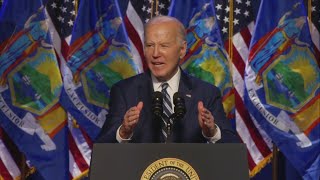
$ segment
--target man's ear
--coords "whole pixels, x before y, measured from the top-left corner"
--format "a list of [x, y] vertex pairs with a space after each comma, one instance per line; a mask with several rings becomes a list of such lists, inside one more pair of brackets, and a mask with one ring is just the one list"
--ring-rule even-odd
[[180, 59], [181, 59], [186, 55], [187, 47], [187, 43], [184, 39], [182, 42], [180, 53]]

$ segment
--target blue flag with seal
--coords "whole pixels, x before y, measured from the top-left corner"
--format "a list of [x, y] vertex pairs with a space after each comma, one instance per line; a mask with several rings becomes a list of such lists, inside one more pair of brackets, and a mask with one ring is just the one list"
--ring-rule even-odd
[[183, 69], [188, 73], [205, 81], [215, 85], [221, 90], [223, 97], [223, 105], [229, 120], [234, 116], [234, 100], [232, 80], [229, 64], [227, 53], [224, 48], [222, 43], [217, 19], [215, 14], [214, 3], [212, 0], [199, 0], [195, 1], [191, 0], [184, 1], [180, 0], [172, 0], [170, 8], [169, 15], [175, 17], [181, 21], [186, 28], [187, 38], [187, 52], [184, 58], [180, 62]]
[[119, 80], [132, 76], [139, 73], [139, 66], [134, 63], [131, 55], [127, 37], [117, 2], [113, 0], [84, 0], [80, 2], [79, 11], [72, 34], [72, 38], [67, 60], [67, 64], [69, 72], [64, 73], [64, 90], [61, 97], [61, 103], [68, 111], [86, 131], [92, 140], [96, 138], [106, 118], [106, 114], [108, 113], [109, 91], [112, 85]]
[[62, 81], [57, 61], [48, 31], [47, 17], [44, 10], [44, 6], [41, 0], [24, 1], [14, 0], [4, 1], [0, 14], [0, 27], [1, 31], [0, 38], [0, 124], [20, 150], [25, 154], [30, 163], [35, 166], [44, 178], [49, 180], [59, 179], [63, 180], [69, 179], [68, 164], [68, 152], [66, 134], [66, 114], [64, 110], [58, 103], [62, 88]]
[[282, 1], [274, 0], [263, 0], [260, 6], [255, 31], [251, 43], [249, 57], [246, 67], [245, 82], [245, 103], [255, 119], [268, 134], [276, 145], [298, 171], [304, 179], [319, 179], [320, 175], [320, 113], [319, 115], [320, 96], [319, 91], [320, 81], [319, 68], [317, 64], [315, 54], [311, 44], [311, 38], [304, 6], [303, 2], [299, 0], [286, 0]]

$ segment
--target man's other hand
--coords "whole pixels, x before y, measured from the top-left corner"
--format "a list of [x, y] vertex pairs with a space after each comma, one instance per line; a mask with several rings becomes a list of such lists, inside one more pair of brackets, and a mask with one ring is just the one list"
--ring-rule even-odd
[[123, 122], [119, 132], [120, 137], [124, 139], [128, 139], [132, 135], [133, 131], [139, 120], [141, 109], [142, 111], [143, 106], [143, 102], [140, 101], [136, 106], [132, 107], [125, 113]]

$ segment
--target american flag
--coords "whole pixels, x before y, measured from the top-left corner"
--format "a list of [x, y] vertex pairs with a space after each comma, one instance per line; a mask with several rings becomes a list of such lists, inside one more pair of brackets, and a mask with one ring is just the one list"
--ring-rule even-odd
[[312, 0], [311, 5], [311, 11], [312, 21], [314, 25], [318, 32], [320, 31], [320, 1], [316, 0]]
[[73, 25], [76, 15], [76, 11], [75, 6], [77, 2], [78, 1], [72, 0], [49, 0], [47, 3], [46, 8], [50, 17], [56, 32], [53, 37], [53, 41], [56, 38], [60, 39], [61, 37], [61, 43], [55, 44], [54, 43], [55, 47], [59, 48], [57, 53], [62, 53], [66, 58], [66, 55], [71, 38], [72, 28], [73, 30]]
[[249, 24], [255, 20], [251, 2], [250, 0], [234, 0], [234, 4], [230, 9], [230, 6], [229, 1], [225, 0], [216, 0], [215, 3], [216, 14], [219, 24], [221, 30], [222, 38], [227, 42], [229, 34], [230, 29], [229, 28], [229, 14], [232, 7], [233, 11], [233, 30], [234, 34], [238, 33], [239, 32], [248, 26], [248, 24]]
[[[229, 52], [229, 57], [232, 58], [232, 74], [234, 86], [235, 102], [235, 119], [237, 132], [243, 143], [245, 143], [247, 147], [250, 176], [252, 177], [257, 173], [269, 162], [273, 152], [271, 151], [272, 145], [271, 141], [267, 134], [263, 131], [250, 114], [244, 104], [244, 81], [245, 65], [248, 58], [250, 42], [254, 28], [254, 14], [251, 0], [234, 0], [230, 7], [230, 5], [228, 0], [216, 0], [215, 3], [216, 14], [220, 27], [227, 52]], [[230, 30], [229, 28], [230, 18], [229, 14], [231, 10], [233, 12], [232, 27], [233, 34], [232, 35], [232, 43], [229, 45], [229, 36]]]
[[144, 61], [143, 46], [144, 39], [143, 34], [143, 24], [153, 17], [157, 15], [167, 15], [169, 10], [170, 0], [155, 1], [151, 0], [144, 0], [143, 3], [139, 0], [130, 0], [127, 7], [126, 14], [124, 18], [125, 26], [129, 37], [131, 48], [131, 52], [136, 63], [141, 65], [141, 61], [144, 71], [147, 67]]
[[311, 37], [313, 42], [315, 46], [315, 53], [317, 57], [316, 59], [318, 60], [318, 65], [320, 66], [320, 29], [320, 1], [318, 0], [312, 0], [311, 2], [311, 6], [308, 6], [309, 4], [307, 6], [308, 8], [308, 12], [311, 11], [311, 20], [309, 28], [310, 26]]
[[8, 138], [5, 138], [4, 132], [2, 128], [0, 126], [0, 178], [1, 180], [5, 180], [20, 179], [21, 175], [21, 172], [16, 163], [8, 148], [7, 147], [6, 143], [8, 140]]
[[84, 130], [77, 124], [76, 125], [76, 120], [69, 116], [68, 121], [69, 132], [68, 136], [69, 146], [69, 165], [70, 175], [71, 179], [80, 179], [87, 176], [90, 164], [91, 156], [92, 149], [93, 145], [92, 141]]
[[[68, 54], [69, 45], [70, 45], [72, 31], [76, 14], [76, 8], [79, 1], [71, 0], [49, 0], [46, 6], [47, 11], [50, 17], [50, 31], [53, 38], [53, 43], [60, 60], [60, 67], [62, 75], [70, 72], [66, 64], [66, 58]], [[69, 114], [68, 117], [68, 122], [69, 132], [68, 136], [69, 146], [69, 171], [71, 179], [78, 179], [87, 175], [89, 169], [91, 156], [92, 146], [92, 141], [83, 130]]]

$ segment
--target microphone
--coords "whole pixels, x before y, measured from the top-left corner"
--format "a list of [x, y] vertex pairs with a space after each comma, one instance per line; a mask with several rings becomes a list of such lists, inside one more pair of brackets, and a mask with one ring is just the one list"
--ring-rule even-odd
[[152, 112], [157, 118], [158, 116], [158, 118], [162, 116], [163, 110], [163, 104], [162, 93], [158, 91], [154, 92], [153, 91], [152, 98], [152, 105], [151, 110], [152, 108]]
[[176, 92], [173, 96], [173, 102], [175, 106], [174, 108], [175, 116], [178, 119], [184, 118], [182, 117], [184, 116], [186, 112], [185, 101], [179, 92]]

